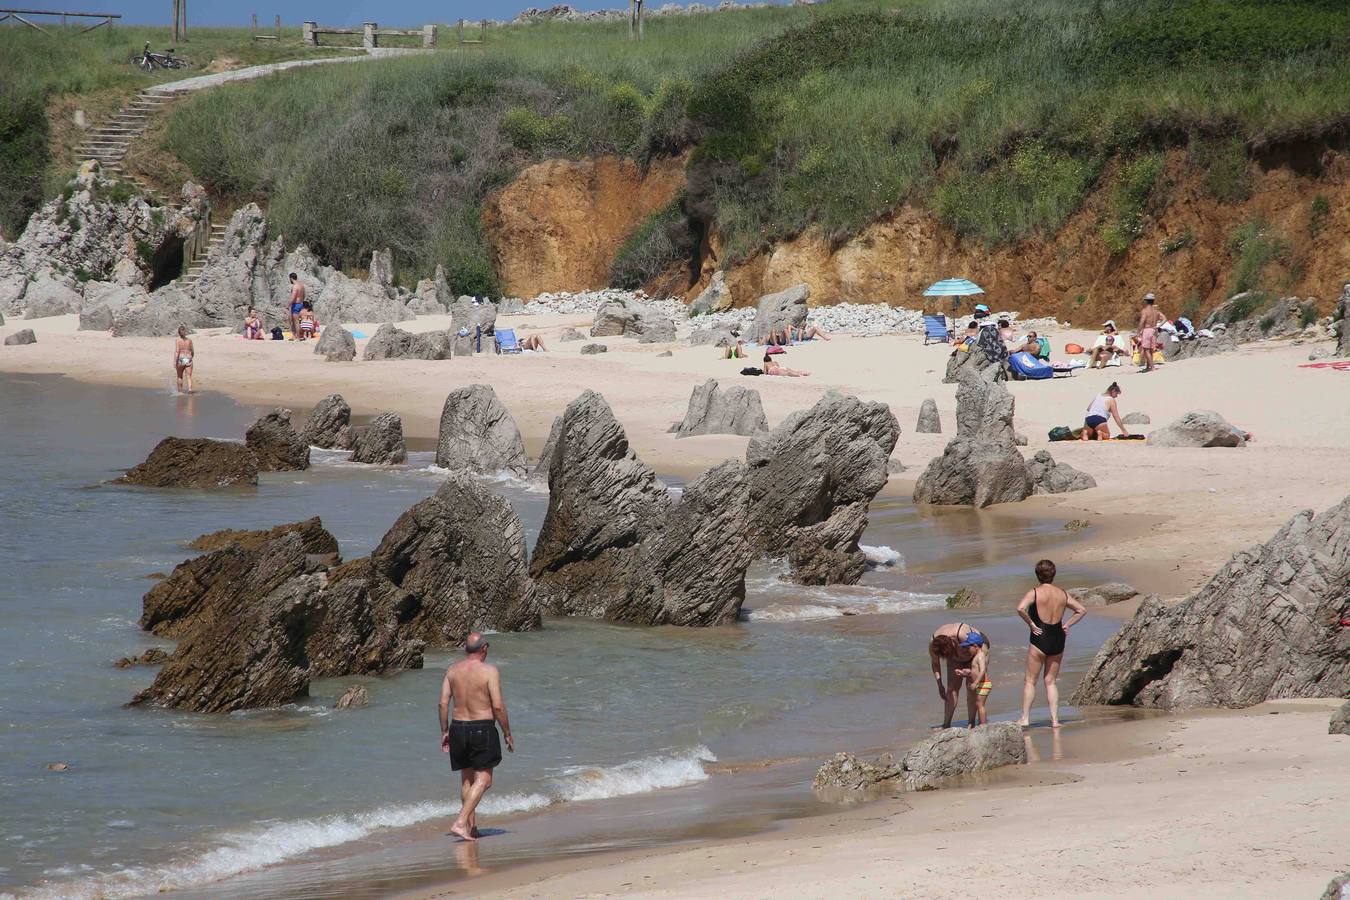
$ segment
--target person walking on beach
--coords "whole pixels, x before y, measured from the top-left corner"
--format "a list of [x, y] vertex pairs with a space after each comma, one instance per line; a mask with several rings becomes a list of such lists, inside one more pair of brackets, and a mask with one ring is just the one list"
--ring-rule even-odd
[[[486, 661], [489, 644], [484, 635], [473, 631], [465, 640], [465, 659], [453, 664], [447, 669], [442, 685], [439, 706], [442, 751], [450, 754], [452, 770], [461, 773], [461, 810], [450, 831], [465, 842], [478, 839], [476, 808], [492, 784], [494, 768], [502, 761], [502, 755], [496, 725], [500, 725], [509, 752], [514, 752], [514, 744], [497, 668]], [[449, 716], [453, 702], [453, 719]]]
[[188, 332], [186, 326], [179, 325], [174, 350], [174, 364], [177, 382], [177, 389], [179, 393], [184, 393], [184, 381], [186, 377], [186, 393], [191, 394], [193, 390], [193, 367], [195, 356], [195, 351], [193, 343], [187, 336]]
[[306, 293], [305, 285], [298, 278], [298, 274], [292, 271], [289, 275], [289, 280], [292, 286], [289, 306], [292, 340], [299, 340], [300, 331], [299, 326], [301, 313], [304, 308]]
[[1141, 372], [1152, 372], [1154, 368], [1154, 351], [1161, 347], [1158, 335], [1158, 328], [1166, 320], [1161, 311], [1157, 309], [1155, 295], [1150, 292], [1144, 296], [1137, 329], [1143, 365]]
[[[953, 623], [939, 627], [932, 635], [929, 649], [930, 659], [939, 694], [944, 702], [943, 728], [950, 728], [957, 704], [961, 685], [965, 684], [967, 692], [968, 727], [988, 723], [985, 708], [986, 699], [993, 686], [988, 677], [988, 659], [991, 645], [987, 637], [966, 623]], [[943, 683], [941, 668], [943, 659], [947, 662], [947, 684]]]
[[[1019, 724], [1024, 727], [1029, 726], [1030, 710], [1035, 697], [1037, 679], [1043, 677], [1053, 728], [1059, 728], [1057, 679], [1060, 669], [1068, 630], [1086, 615], [1086, 609], [1081, 603], [1053, 584], [1056, 573], [1055, 563], [1043, 558], [1034, 566], [1038, 585], [1023, 597], [1017, 608], [1018, 615], [1028, 624], [1030, 631], [1023, 695], [1023, 708]], [[1062, 621], [1066, 608], [1074, 614], [1067, 622]]]

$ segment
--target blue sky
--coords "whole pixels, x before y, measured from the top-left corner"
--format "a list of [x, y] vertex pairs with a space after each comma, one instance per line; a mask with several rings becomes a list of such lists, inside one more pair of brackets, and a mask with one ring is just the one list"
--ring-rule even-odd
[[[252, 13], [257, 13], [260, 21], [269, 22], [279, 12], [285, 24], [297, 24], [306, 19], [314, 19], [322, 24], [345, 25], [371, 21], [392, 25], [418, 25], [430, 22], [452, 22], [462, 18], [510, 19], [529, 6], [546, 7], [565, 1], [577, 9], [627, 8], [627, 0], [470, 0], [318, 0], [249, 0], [230, 2], [208, 2], [188, 0], [188, 24], [247, 26]], [[73, 4], [83, 11], [102, 11], [121, 12], [125, 23], [169, 25], [173, 6], [172, 0], [87, 0], [82, 4]], [[646, 0], [652, 8], [672, 0]], [[677, 0], [684, 6], [689, 0]], [[22, 5], [45, 6], [28, 3]]]

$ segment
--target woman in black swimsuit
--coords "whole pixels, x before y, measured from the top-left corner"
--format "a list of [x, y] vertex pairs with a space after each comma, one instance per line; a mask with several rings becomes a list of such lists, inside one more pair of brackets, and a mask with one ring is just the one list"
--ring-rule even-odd
[[[1030, 632], [1023, 697], [1023, 709], [1019, 725], [1028, 726], [1030, 710], [1035, 697], [1037, 679], [1043, 677], [1051, 713], [1051, 727], [1059, 727], [1057, 679], [1069, 629], [1086, 615], [1086, 610], [1081, 603], [1053, 584], [1057, 569], [1051, 560], [1040, 560], [1035, 567], [1038, 585], [1024, 596], [1017, 608], [1018, 613], [1029, 626]], [[1066, 622], [1062, 621], [1066, 608], [1073, 611], [1073, 616]]]

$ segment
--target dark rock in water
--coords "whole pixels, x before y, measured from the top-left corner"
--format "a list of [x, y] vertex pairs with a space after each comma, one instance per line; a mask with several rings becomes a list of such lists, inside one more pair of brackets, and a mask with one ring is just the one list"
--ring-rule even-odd
[[[324, 529], [318, 516], [308, 520], [281, 525], [269, 530], [216, 532], [196, 538], [189, 546], [210, 551], [179, 564], [169, 577], [157, 583], [144, 596], [140, 627], [162, 637], [179, 637], [188, 632], [221, 595], [244, 591], [258, 597], [269, 593], [290, 578], [316, 570], [315, 557], [337, 554], [337, 540]], [[260, 554], [268, 553], [266, 572], [261, 569]], [[273, 547], [285, 549], [289, 553], [269, 552]]]
[[886, 404], [862, 402], [830, 390], [810, 409], [793, 412], [770, 432], [756, 434], [749, 443], [745, 457], [750, 470], [751, 542], [757, 554], [788, 557], [791, 578], [802, 584], [855, 584], [865, 570], [865, 557], [857, 543], [867, 523], [867, 506], [888, 480], [888, 461], [901, 429]]
[[566, 408], [550, 439], [549, 453], [539, 465], [547, 474], [550, 493], [548, 510], [529, 564], [542, 609], [559, 614], [604, 617], [611, 606], [624, 602], [647, 581], [642, 544], [663, 523], [671, 505], [669, 494], [654, 472], [636, 457], [606, 401], [598, 394], [588, 390]]
[[323, 327], [319, 338], [315, 345], [314, 354], [323, 356], [329, 361], [353, 361], [356, 356], [356, 346], [353, 334], [340, 325], [330, 324]]
[[914, 498], [915, 502], [946, 505], [970, 505], [982, 508], [996, 503], [1019, 502], [1031, 495], [1034, 488], [1031, 471], [1015, 444], [1014, 399], [990, 368], [984, 372], [968, 369], [962, 373], [957, 395], [957, 437], [947, 444], [942, 455], [933, 459], [915, 484]]
[[1332, 715], [1329, 722], [1328, 731], [1329, 734], [1341, 734], [1350, 735], [1350, 701], [1347, 701]]
[[1177, 420], [1150, 433], [1147, 439], [1148, 444], [1161, 447], [1243, 447], [1246, 443], [1244, 435], [1217, 413], [1209, 410], [1195, 410], [1187, 413]]
[[309, 468], [309, 446], [291, 424], [291, 410], [278, 408], [260, 417], [250, 426], [245, 435], [245, 444], [257, 457], [259, 471], [295, 471]]
[[1090, 521], [1083, 519], [1073, 519], [1065, 523], [1064, 528], [1067, 530], [1074, 531], [1084, 529], [1090, 526]]
[[36, 337], [33, 329], [23, 329], [15, 333], [5, 337], [3, 344], [7, 346], [31, 345], [36, 343]]
[[1151, 424], [1151, 419], [1147, 414], [1140, 412], [1132, 412], [1122, 416], [1122, 422], [1126, 425], [1144, 425]]
[[340, 394], [332, 394], [319, 401], [314, 408], [301, 433], [301, 438], [308, 446], [333, 449], [342, 430], [350, 425], [351, 415], [351, 408]]
[[788, 327], [797, 327], [805, 323], [808, 313], [807, 303], [811, 293], [810, 287], [805, 283], [795, 285], [779, 292], [764, 295], [758, 301], [756, 314], [749, 333], [751, 341], [764, 342], [771, 331], [781, 332]]
[[310, 678], [348, 675], [377, 675], [400, 670], [422, 668], [425, 642], [413, 636], [405, 621], [406, 597], [372, 573], [367, 558], [328, 571], [318, 598], [324, 607], [324, 618], [308, 637], [306, 644]]
[[1154, 598], [1143, 601], [1130, 622], [1101, 648], [1072, 698], [1073, 705], [1118, 704], [1174, 709], [1201, 707], [1244, 707], [1275, 698], [1350, 696], [1350, 629], [1339, 624], [1350, 609], [1350, 501], [1350, 496], [1315, 518], [1311, 511], [1300, 512], [1265, 544], [1238, 552], [1208, 583], [1177, 606], [1169, 608]]
[[405, 512], [381, 541], [369, 560], [372, 571], [390, 582], [405, 597], [398, 602], [402, 633], [435, 646], [459, 645], [467, 633], [474, 630], [519, 631], [537, 628], [541, 621], [529, 577], [524, 527], [506, 499], [491, 493], [476, 479], [465, 473], [452, 473], [435, 494]]
[[348, 709], [363, 708], [369, 705], [369, 692], [364, 686], [352, 685], [343, 694], [334, 704], [333, 709]]
[[168, 437], [161, 441], [144, 461], [116, 480], [123, 483], [155, 487], [174, 487], [205, 488], [236, 485], [257, 485], [260, 462], [253, 452], [242, 444], [203, 438], [186, 438]]
[[447, 469], [489, 473], [504, 471], [523, 476], [528, 470], [528, 461], [519, 429], [512, 416], [500, 402], [491, 385], [475, 384], [455, 389], [446, 397], [440, 421], [436, 453], [436, 465]]
[[692, 391], [685, 417], [675, 430], [678, 438], [708, 434], [725, 434], [750, 435], [768, 428], [758, 391], [738, 386], [722, 391], [716, 379], [709, 379]]
[[1096, 487], [1096, 482], [1091, 476], [1065, 463], [1057, 463], [1047, 451], [1039, 450], [1027, 465], [1036, 493], [1041, 494], [1054, 494], [1084, 490]]
[[871, 763], [861, 761], [850, 754], [839, 753], [818, 770], [812, 787], [829, 798], [846, 797], [878, 786], [905, 791], [920, 791], [938, 789], [955, 777], [1028, 762], [1021, 726], [1015, 723], [1005, 722], [966, 729], [943, 729], [916, 744], [899, 760], [888, 754]]
[[251, 550], [257, 550], [270, 541], [292, 532], [300, 535], [304, 545], [304, 552], [311, 555], [321, 555], [338, 554], [339, 548], [336, 539], [322, 527], [321, 519], [316, 516], [307, 520], [279, 525], [271, 529], [243, 530], [224, 529], [199, 536], [186, 544], [189, 549], [209, 552], [235, 545]]
[[451, 336], [443, 330], [416, 334], [408, 332], [388, 323], [382, 325], [369, 340], [364, 350], [363, 359], [368, 361], [375, 360], [403, 359], [444, 360], [452, 358]]
[[150, 648], [138, 657], [124, 657], [118, 660], [113, 664], [118, 668], [125, 668], [137, 666], [152, 666], [161, 665], [169, 659], [169, 653], [160, 648]]
[[602, 353], [606, 353], [608, 349], [606, 345], [591, 343], [583, 346], [580, 351], [581, 355], [593, 355]]
[[916, 433], [930, 433], [937, 434], [942, 432], [940, 417], [934, 399], [925, 399], [922, 404], [915, 429]]
[[400, 416], [386, 411], [374, 417], [368, 425], [351, 430], [350, 448], [352, 452], [351, 461], [361, 463], [379, 465], [397, 465], [406, 461], [406, 449]]
[[1131, 586], [1123, 583], [1107, 583], [1087, 588], [1075, 588], [1068, 591], [1071, 596], [1080, 601], [1085, 606], [1091, 608], [1101, 607], [1130, 600], [1138, 596], [1139, 592]]
[[954, 594], [947, 597], [946, 602], [947, 609], [963, 609], [978, 608], [983, 605], [983, 600], [980, 594], [969, 588], [963, 587]]

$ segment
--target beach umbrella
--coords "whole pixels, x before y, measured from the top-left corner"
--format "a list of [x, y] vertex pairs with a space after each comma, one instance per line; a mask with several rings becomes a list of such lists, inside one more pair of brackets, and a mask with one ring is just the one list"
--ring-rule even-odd
[[973, 282], [966, 279], [955, 278], [938, 281], [928, 287], [922, 294], [926, 297], [945, 297], [949, 296], [954, 298], [954, 306], [959, 306], [960, 298], [986, 293], [983, 289]]

